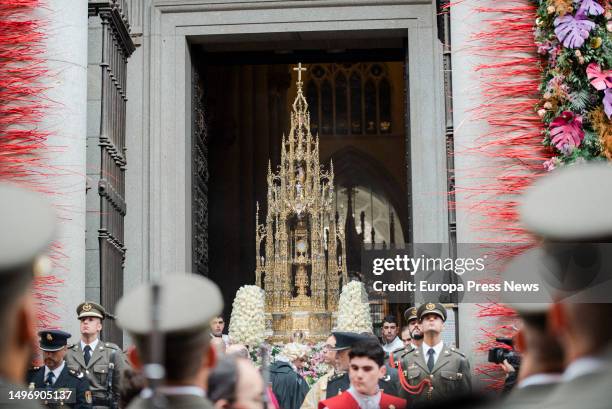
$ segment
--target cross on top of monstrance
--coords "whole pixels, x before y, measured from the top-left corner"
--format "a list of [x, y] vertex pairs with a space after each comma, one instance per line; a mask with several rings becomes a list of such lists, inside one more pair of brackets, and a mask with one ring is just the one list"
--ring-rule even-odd
[[298, 62], [298, 66], [293, 68], [294, 71], [297, 71], [298, 75], [298, 87], [301, 87], [302, 83], [303, 85], [301, 78], [302, 71], [307, 71], [307, 67], [302, 67], [301, 61], [299, 64]]

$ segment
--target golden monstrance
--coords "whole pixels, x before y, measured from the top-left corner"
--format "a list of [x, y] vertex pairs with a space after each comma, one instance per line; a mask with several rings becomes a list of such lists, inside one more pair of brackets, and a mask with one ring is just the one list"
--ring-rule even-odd
[[311, 135], [308, 105], [302, 90], [301, 74], [305, 69], [299, 64], [294, 70], [298, 72], [297, 94], [292, 106], [291, 127], [288, 136], [283, 135], [281, 149], [281, 162], [274, 173], [269, 162], [267, 180], [267, 212], [265, 224], [259, 224], [259, 204], [256, 216], [256, 284], [265, 290], [267, 336], [270, 341], [288, 341], [294, 333], [302, 333], [305, 339], [316, 341], [326, 338], [330, 334], [337, 309], [341, 280], [347, 284], [346, 249], [342, 224], [337, 218], [334, 205], [334, 181], [333, 162], [327, 172], [319, 162], [319, 137]]

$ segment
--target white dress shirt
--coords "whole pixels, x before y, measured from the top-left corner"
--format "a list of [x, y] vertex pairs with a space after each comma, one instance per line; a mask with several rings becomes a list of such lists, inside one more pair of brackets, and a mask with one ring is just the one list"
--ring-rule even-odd
[[97, 339], [92, 342], [93, 343], [87, 344], [81, 340], [80, 342], [81, 350], [84, 351], [85, 346], [88, 345], [90, 346], [92, 355], [96, 348], [99, 341], [99, 339]]
[[433, 346], [428, 345], [425, 341], [423, 341], [422, 346], [423, 358], [424, 356], [425, 363], [427, 363], [429, 356], [428, 352], [432, 347], [434, 350], [434, 366], [437, 361], [442, 351], [443, 347], [443, 341], [440, 341], [437, 345]]
[[383, 344], [382, 346], [383, 350], [387, 353], [390, 353], [396, 350], [404, 347], [404, 344], [399, 337], [396, 336], [394, 340], [392, 342]]
[[54, 373], [54, 377], [52, 383], [53, 386], [61, 374], [61, 373], [64, 368], [65, 364], [65, 361], [62, 361], [61, 365], [56, 368], [52, 371], [45, 365], [45, 367], [43, 380], [46, 384], [47, 377], [50, 371]]

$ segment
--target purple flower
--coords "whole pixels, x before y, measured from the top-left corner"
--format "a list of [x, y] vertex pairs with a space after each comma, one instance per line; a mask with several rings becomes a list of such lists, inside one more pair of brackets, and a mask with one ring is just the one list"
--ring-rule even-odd
[[607, 88], [604, 92], [604, 96], [603, 100], [604, 110], [608, 118], [608, 119], [612, 119], [612, 88]]
[[556, 157], [554, 157], [544, 162], [543, 165], [546, 171], [551, 171], [555, 169], [560, 162], [558, 158]]
[[[596, 16], [600, 15], [604, 13], [604, 8], [595, 0], [582, 0], [582, 1], [578, 10], [578, 13], [589, 15]], [[580, 1], [574, 1], [574, 3], [578, 3]]]
[[566, 48], [580, 48], [589, 36], [591, 30], [595, 27], [595, 23], [586, 18], [584, 14], [579, 11], [575, 16], [570, 15], [560, 16], [555, 19], [554, 23], [556, 36]]

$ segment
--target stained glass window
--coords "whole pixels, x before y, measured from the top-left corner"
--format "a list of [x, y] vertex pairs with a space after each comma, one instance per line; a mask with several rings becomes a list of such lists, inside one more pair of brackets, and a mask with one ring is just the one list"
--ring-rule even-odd
[[311, 128], [314, 134], [318, 132], [322, 135], [345, 135], [384, 134], [392, 132], [391, 83], [384, 63], [344, 63], [342, 64], [318, 64], [312, 67], [306, 87], [306, 97], [308, 101], [311, 113]]
[[332, 88], [331, 84], [329, 80], [324, 80], [321, 86], [321, 114], [322, 118], [321, 127], [321, 134], [331, 134], [333, 130], [333, 103]]
[[335, 105], [336, 111], [335, 126], [336, 134], [348, 134], [348, 112], [347, 108], [348, 102], [348, 93], [346, 76], [341, 72], [337, 74], [335, 81], [335, 94], [336, 92]]
[[351, 123], [351, 133], [356, 134], [361, 134], [363, 128], [362, 121], [363, 123], [362, 100], [362, 81], [361, 76], [356, 72], [352, 72], [350, 79], [350, 85]]

